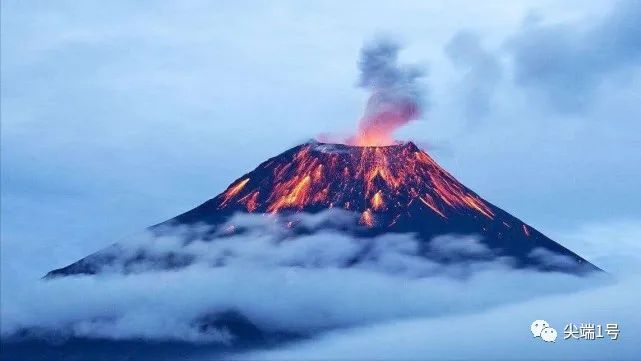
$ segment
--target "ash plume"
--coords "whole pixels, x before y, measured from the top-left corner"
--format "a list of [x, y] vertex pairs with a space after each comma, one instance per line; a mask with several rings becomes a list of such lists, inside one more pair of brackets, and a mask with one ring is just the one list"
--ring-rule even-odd
[[420, 79], [424, 77], [426, 71], [419, 65], [403, 65], [398, 63], [398, 54], [401, 47], [397, 42], [391, 39], [386, 38], [377, 40], [366, 45], [362, 48], [358, 64], [360, 75], [358, 86], [371, 92], [363, 117], [360, 122], [357, 135], [350, 139], [350, 143], [358, 145], [388, 145], [393, 143], [392, 135], [395, 130], [411, 121], [420, 117], [426, 104], [424, 99], [425, 93], [420, 84]]

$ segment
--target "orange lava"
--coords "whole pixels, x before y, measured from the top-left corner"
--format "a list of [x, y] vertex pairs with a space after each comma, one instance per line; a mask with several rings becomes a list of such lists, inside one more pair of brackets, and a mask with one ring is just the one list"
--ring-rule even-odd
[[374, 225], [374, 218], [372, 213], [370, 209], [366, 209], [361, 215], [360, 219], [360, 223], [368, 227], [373, 227]]
[[372, 198], [371, 203], [372, 207], [374, 210], [378, 210], [382, 208], [384, 205], [383, 200], [382, 193], [379, 189], [379, 191], [375, 193], [375, 194]]
[[224, 198], [222, 204], [225, 205], [229, 200], [240, 192], [249, 181], [251, 179], [247, 178], [229, 187], [224, 193]]
[[307, 144], [296, 148], [285, 156], [273, 158], [242, 179], [230, 186], [218, 199], [218, 208], [239, 206], [249, 212], [273, 213], [287, 210], [296, 211], [311, 209], [319, 210], [334, 207], [338, 207], [361, 213], [361, 223], [370, 227], [374, 225], [375, 214], [387, 214], [386, 224], [394, 223], [412, 207], [424, 207], [438, 217], [447, 218], [449, 214], [473, 212], [492, 220], [495, 216], [490, 205], [460, 183], [440, 166], [426, 153], [410, 143], [389, 146], [373, 147], [361, 147], [325, 144]]
[[244, 204], [249, 212], [253, 212], [257, 207], [257, 200], [260, 193], [259, 191], [253, 191], [245, 196], [239, 200], [239, 204], [240, 203]]
[[302, 208], [306, 203], [311, 181], [310, 175], [306, 175], [301, 178], [295, 178], [287, 182], [278, 184], [275, 190], [276, 194], [282, 194], [268, 207], [268, 212], [276, 212], [285, 207], [295, 206]]
[[366, 131], [359, 131], [358, 135], [349, 140], [349, 143], [356, 146], [363, 146], [372, 147], [389, 146], [395, 144], [394, 139], [388, 134], [384, 132]]
[[419, 197], [420, 200], [431, 209], [442, 217], [447, 218], [438, 208], [436, 204], [434, 202], [432, 198], [429, 194], [425, 194], [425, 198], [421, 197]]

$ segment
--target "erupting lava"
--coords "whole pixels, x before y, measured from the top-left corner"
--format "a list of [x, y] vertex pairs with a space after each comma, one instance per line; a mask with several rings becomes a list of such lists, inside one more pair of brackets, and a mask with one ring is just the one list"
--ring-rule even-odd
[[356, 135], [348, 140], [347, 143], [352, 145], [368, 147], [376, 147], [393, 145], [398, 143], [393, 138], [393, 132], [399, 127], [409, 122], [411, 118], [416, 117], [417, 111], [410, 103], [398, 109], [387, 110], [363, 119], [360, 124]]
[[253, 172], [236, 181], [216, 199], [218, 209], [242, 209], [247, 212], [263, 212], [268, 213], [309, 210], [337, 207], [362, 213], [361, 223], [372, 227], [379, 213], [386, 214], [390, 222], [416, 202], [425, 206], [432, 212], [442, 218], [453, 212], [475, 212], [480, 216], [492, 219], [495, 213], [481, 198], [463, 186], [444, 170], [426, 153], [417, 148], [413, 143], [379, 147], [362, 147], [316, 143], [295, 147], [290, 156], [271, 159], [261, 165]]

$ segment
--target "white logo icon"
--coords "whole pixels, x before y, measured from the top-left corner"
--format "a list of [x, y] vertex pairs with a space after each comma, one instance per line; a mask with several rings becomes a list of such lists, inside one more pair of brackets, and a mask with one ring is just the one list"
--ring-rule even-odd
[[549, 323], [544, 320], [536, 320], [532, 322], [530, 329], [534, 337], [539, 337], [546, 342], [555, 342], [557, 336], [557, 332], [554, 328], [550, 327]]
[[549, 325], [547, 321], [543, 320], [535, 320], [531, 325], [530, 329], [534, 337], [540, 337], [541, 335], [541, 331], [545, 328], [549, 327]]
[[557, 337], [557, 332], [554, 328], [550, 327], [545, 327], [541, 332], [541, 338], [546, 342], [555, 342], [555, 341]]

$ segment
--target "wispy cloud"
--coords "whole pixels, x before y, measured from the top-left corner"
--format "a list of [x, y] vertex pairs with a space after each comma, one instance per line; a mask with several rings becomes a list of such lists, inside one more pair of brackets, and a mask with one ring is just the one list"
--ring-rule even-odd
[[493, 100], [493, 95], [503, 76], [503, 69], [497, 54], [487, 50], [482, 46], [479, 33], [462, 30], [455, 34], [444, 47], [445, 52], [456, 68], [461, 70], [462, 74], [457, 86], [464, 109], [464, 115], [469, 118], [477, 120], [485, 117], [490, 113]]
[[641, 25], [638, 20], [641, 16], [641, 3], [633, 0], [620, 0], [613, 4], [611, 11], [595, 21], [581, 22], [546, 23], [536, 16], [530, 17], [516, 34], [508, 42], [513, 61], [516, 83], [532, 90], [545, 98], [556, 110], [572, 112], [583, 111], [593, 103], [596, 90], [608, 77], [620, 71], [641, 66]]

